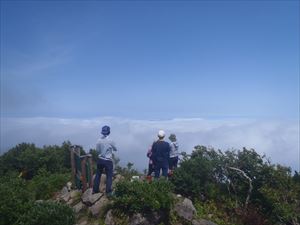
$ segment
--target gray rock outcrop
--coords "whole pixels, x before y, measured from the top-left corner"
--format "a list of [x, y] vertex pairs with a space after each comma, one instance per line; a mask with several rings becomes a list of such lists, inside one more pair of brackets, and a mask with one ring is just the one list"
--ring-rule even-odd
[[174, 208], [174, 209], [178, 216], [179, 216], [185, 219], [186, 220], [191, 222], [193, 220], [195, 213], [196, 215], [196, 210], [191, 200], [187, 198], [185, 198], [181, 203], [181, 201], [176, 204]]
[[89, 206], [89, 210], [94, 217], [98, 216], [108, 203], [109, 201], [106, 196], [102, 196], [99, 201], [98, 201], [93, 205], [90, 207]]
[[100, 199], [103, 195], [103, 193], [97, 193], [93, 194], [92, 192], [92, 188], [90, 188], [86, 190], [81, 197], [83, 203], [87, 205], [87, 206], [91, 206]]

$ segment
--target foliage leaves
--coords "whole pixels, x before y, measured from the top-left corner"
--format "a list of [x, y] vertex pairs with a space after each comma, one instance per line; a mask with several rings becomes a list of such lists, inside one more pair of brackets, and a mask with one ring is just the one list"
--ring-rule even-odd
[[127, 214], [142, 213], [150, 213], [156, 211], [162, 211], [168, 213], [171, 208], [173, 204], [173, 198], [171, 193], [172, 189], [172, 185], [168, 181], [164, 180], [159, 180], [151, 183], [135, 181], [131, 182], [127, 181], [121, 182], [117, 184], [115, 192], [114, 208], [119, 210]]
[[[290, 168], [277, 165], [272, 165], [264, 156], [260, 156], [254, 149], [230, 150], [224, 152], [203, 146], [196, 146], [190, 157], [185, 157], [180, 166], [175, 172], [171, 180], [175, 187], [176, 192], [182, 194], [195, 200], [204, 202], [208, 201], [218, 203], [222, 202], [222, 206], [231, 205], [231, 202], [235, 202], [235, 207], [229, 207], [221, 210], [226, 211], [230, 214], [235, 215], [239, 214], [245, 217], [240, 219], [245, 224], [246, 215], [244, 212], [248, 211], [255, 215], [265, 215], [271, 224], [294, 224], [300, 221], [300, 189], [299, 174], [296, 172], [293, 178]], [[238, 170], [242, 171], [251, 179], [252, 189], [251, 193], [249, 194], [250, 187], [249, 180], [242, 174], [238, 172]], [[245, 201], [248, 196], [251, 198], [249, 204]], [[233, 170], [230, 168], [236, 168], [237, 170]], [[240, 209], [242, 213], [237, 213]], [[260, 221], [264, 221], [263, 217]]]
[[19, 224], [22, 225], [42, 225], [40, 224], [47, 225], [73, 225], [75, 222], [75, 217], [72, 209], [69, 207], [60, 203], [50, 202], [51, 201], [47, 201], [43, 202], [34, 203], [27, 213], [21, 217]]

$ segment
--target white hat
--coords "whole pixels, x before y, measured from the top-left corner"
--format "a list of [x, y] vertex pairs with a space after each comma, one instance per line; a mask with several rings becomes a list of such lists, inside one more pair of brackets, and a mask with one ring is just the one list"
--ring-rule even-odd
[[163, 130], [159, 130], [158, 135], [158, 137], [162, 138], [165, 137], [165, 132]]

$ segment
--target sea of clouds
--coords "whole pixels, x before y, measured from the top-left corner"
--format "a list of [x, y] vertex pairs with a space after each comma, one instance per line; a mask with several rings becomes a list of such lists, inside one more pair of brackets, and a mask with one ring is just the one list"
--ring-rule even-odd
[[19, 143], [26, 142], [34, 143], [38, 146], [60, 144], [64, 141], [68, 140], [75, 144], [82, 145], [87, 152], [91, 148], [95, 148], [95, 144], [100, 135], [101, 127], [108, 124], [111, 128], [111, 138], [116, 142], [118, 149], [117, 155], [121, 160], [121, 165], [125, 165], [129, 162], [133, 162], [136, 168], [142, 170], [147, 167], [147, 162], [146, 153], [149, 147], [156, 138], [156, 135], [159, 129], [165, 130], [167, 134], [173, 133], [177, 134], [180, 150], [190, 153], [196, 145], [201, 145], [210, 146], [224, 150], [228, 149], [254, 148], [259, 154], [265, 154], [270, 158], [272, 163], [279, 163], [290, 167], [294, 170], [300, 171], [299, 140], [299, 121], [292, 120], [286, 121], [268, 121], [244, 119], [200, 119], [196, 118], [190, 119], [154, 120], [156, 121], [105, 117], [100, 118], [84, 119], [42, 118], [1, 118], [1, 155], [9, 149]]

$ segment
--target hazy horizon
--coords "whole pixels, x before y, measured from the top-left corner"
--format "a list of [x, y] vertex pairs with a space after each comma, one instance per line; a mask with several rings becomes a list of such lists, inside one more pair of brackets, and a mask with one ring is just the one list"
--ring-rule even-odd
[[278, 163], [290, 167], [294, 170], [300, 171], [299, 138], [299, 128], [297, 119], [283, 122], [274, 120], [265, 121], [250, 119], [214, 119], [192, 118], [187, 119], [181, 118], [169, 120], [136, 120], [123, 118], [107, 117], [102, 117], [90, 119], [75, 119], [53, 118], [39, 117], [41, 118], [2, 118], [1, 147], [1, 153], [22, 142], [33, 143], [40, 147], [44, 145], [61, 145], [63, 141], [71, 140], [71, 143], [83, 146], [84, 150], [88, 152], [90, 148], [95, 148], [95, 144], [100, 135], [101, 126], [106, 125], [111, 126], [111, 137], [117, 144], [119, 150], [116, 154], [121, 160], [123, 167], [128, 162], [134, 163], [135, 167], [141, 171], [147, 167], [147, 160], [146, 153], [150, 145], [156, 138], [157, 130], [164, 129], [168, 135], [174, 132], [177, 136], [181, 151], [192, 152], [194, 146], [199, 145], [210, 146], [224, 151], [228, 149], [241, 149], [245, 147], [249, 149], [253, 148], [261, 155], [265, 154], [274, 164]]
[[139, 169], [146, 168], [145, 152], [155, 137], [158, 129], [164, 129], [168, 132], [175, 132], [183, 149], [190, 153], [196, 144], [209, 145], [221, 149], [246, 147], [255, 149], [261, 154], [265, 153], [274, 161], [300, 170], [299, 123], [299, 90], [299, 46], [299, 1], [38, 1], [0, 1], [0, 110], [1, 152], [23, 141], [32, 142], [38, 145], [61, 144], [66, 139], [90, 149], [95, 143], [101, 126], [107, 123], [112, 126], [112, 136], [120, 146], [120, 156], [122, 161], [132, 161]]

